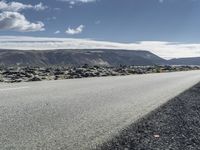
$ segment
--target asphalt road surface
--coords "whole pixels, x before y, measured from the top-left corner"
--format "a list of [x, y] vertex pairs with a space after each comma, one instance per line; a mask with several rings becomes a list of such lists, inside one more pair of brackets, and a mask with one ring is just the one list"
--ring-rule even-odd
[[187, 72], [181, 72], [143, 75], [138, 75], [118, 77], [91, 78], [67, 80], [24, 83], [12, 84], [0, 84], [0, 149], [19, 150], [58, 150], [75, 149], [79, 150], [84, 149], [92, 149], [115, 136], [124, 128], [125, 128], [135, 121], [184, 91], [191, 87], [200, 81], [200, 71], [189, 71]]
[[118, 135], [114, 137], [110, 140], [99, 146], [96, 150], [200, 150], [200, 82], [188, 90], [184, 92], [172, 99], [160, 107], [149, 113], [126, 128], [123, 129]]

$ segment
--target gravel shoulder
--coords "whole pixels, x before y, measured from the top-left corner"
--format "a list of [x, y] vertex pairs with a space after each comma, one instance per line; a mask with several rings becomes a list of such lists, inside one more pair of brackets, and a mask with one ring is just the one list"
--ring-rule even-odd
[[199, 83], [193, 87], [185, 92], [174, 98], [167, 103], [161, 107], [155, 110], [146, 116], [122, 131], [118, 136], [100, 146], [101, 147], [97, 149], [106, 150], [140, 150], [158, 150], [162, 149], [169, 150], [196, 150], [200, 149], [200, 83]]

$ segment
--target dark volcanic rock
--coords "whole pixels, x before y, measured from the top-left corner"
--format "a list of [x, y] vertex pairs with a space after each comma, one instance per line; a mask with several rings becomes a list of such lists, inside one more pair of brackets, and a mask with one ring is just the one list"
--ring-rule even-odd
[[34, 77], [29, 79], [28, 81], [41, 81], [42, 79], [38, 77], [34, 76]]
[[114, 76], [118, 76], [136, 74], [158, 73], [176, 71], [182, 71], [195, 70], [200, 69], [200, 67], [196, 66], [125, 66], [113, 67], [99, 66], [95, 66], [83, 65], [85, 66], [73, 67], [29, 67], [1, 67], [0, 70], [0, 82], [6, 82], [10, 83], [14, 82], [31, 81], [52, 80], [68, 79], [79, 78], [93, 77]]

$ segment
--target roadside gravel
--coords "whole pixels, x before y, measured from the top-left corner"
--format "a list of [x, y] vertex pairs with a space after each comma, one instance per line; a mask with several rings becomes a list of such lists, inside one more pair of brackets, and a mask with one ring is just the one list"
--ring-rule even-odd
[[110, 141], [105, 143], [98, 149], [105, 150], [199, 150], [200, 148], [200, 83], [194, 86], [194, 87], [183, 93], [171, 100], [166, 104], [152, 112], [146, 116], [122, 131], [118, 136], [114, 138]]

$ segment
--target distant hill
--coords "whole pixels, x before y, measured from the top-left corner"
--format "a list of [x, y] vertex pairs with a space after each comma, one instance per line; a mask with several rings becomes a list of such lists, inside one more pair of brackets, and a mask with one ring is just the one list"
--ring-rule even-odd
[[122, 64], [123, 65], [148, 65], [161, 64], [165, 64], [168, 62], [167, 61], [148, 51], [136, 50], [131, 51], [129, 50], [116, 50], [94, 49], [92, 50], [86, 49], [82, 50], [50, 50], [36, 51], [30, 50], [32, 51], [18, 50], [0, 50], [0, 64], [3, 65], [9, 66], [16, 65], [27, 65], [36, 66], [59, 65], [65, 65], [74, 66], [86, 64], [91, 65], [101, 65], [114, 66]]
[[169, 64], [178, 65], [200, 65], [200, 57], [194, 57], [190, 58], [186, 58], [172, 59], [168, 61]]

